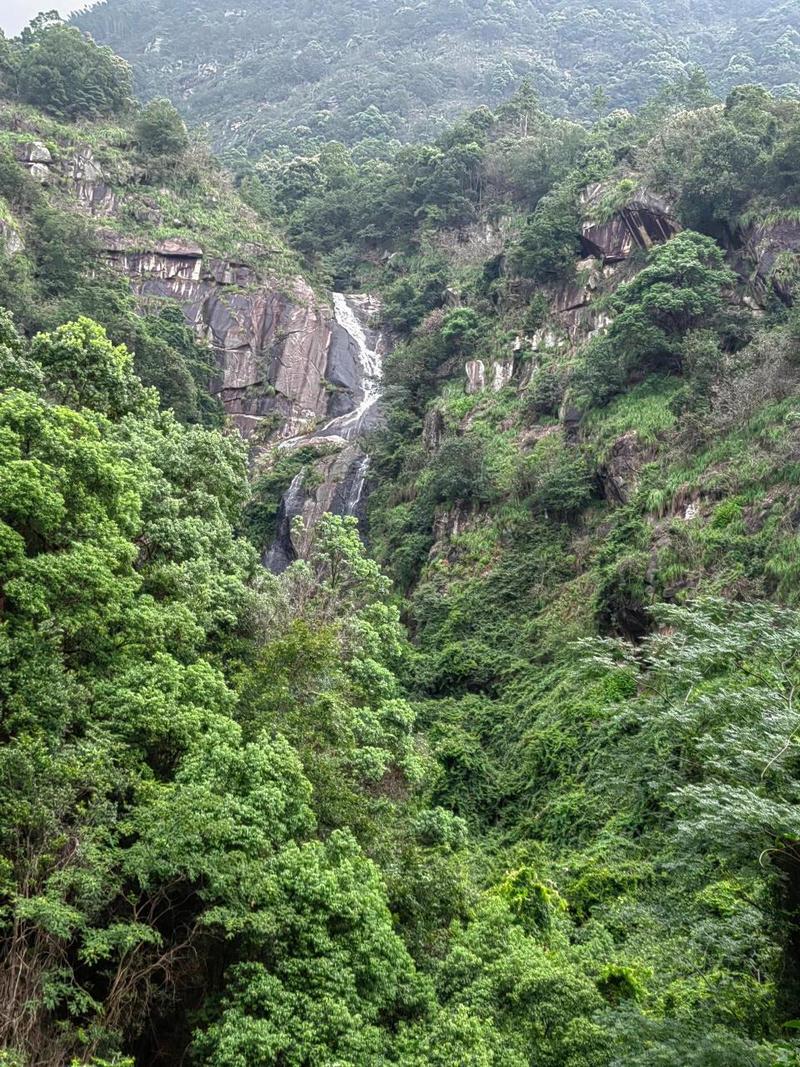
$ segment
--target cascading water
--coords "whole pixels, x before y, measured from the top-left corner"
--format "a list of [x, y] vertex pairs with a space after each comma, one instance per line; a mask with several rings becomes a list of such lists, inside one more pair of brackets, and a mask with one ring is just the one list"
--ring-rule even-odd
[[356, 404], [351, 410], [330, 419], [311, 433], [294, 436], [280, 443], [280, 449], [291, 449], [301, 446], [308, 437], [318, 438], [325, 437], [338, 438], [345, 441], [353, 441], [363, 432], [371, 428], [375, 424], [381, 393], [383, 356], [380, 350], [380, 339], [372, 347], [357, 313], [354, 298], [338, 292], [332, 294], [335, 322], [347, 335], [353, 344], [359, 382]]
[[382, 367], [382, 356], [376, 348], [370, 347], [365, 330], [347, 296], [341, 293], [332, 293], [336, 321], [355, 342], [361, 374], [361, 386], [362, 398], [353, 410], [330, 421], [318, 432], [318, 436], [338, 436], [348, 440], [355, 439], [363, 429], [367, 428], [374, 417], [381, 393]]
[[330, 417], [322, 426], [282, 441], [279, 445], [280, 450], [293, 450], [311, 443], [318, 445], [325, 439], [340, 447], [328, 467], [322, 466], [324, 482], [309, 496], [304, 487], [304, 471], [296, 476], [281, 499], [276, 540], [264, 555], [264, 564], [276, 574], [282, 571], [297, 557], [291, 537], [291, 523], [295, 516], [306, 510], [309, 524], [325, 511], [358, 518], [362, 528], [366, 518], [365, 500], [368, 490], [369, 458], [359, 449], [358, 439], [377, 424], [381, 394], [383, 353], [382, 339], [363, 324], [377, 307], [368, 297], [332, 293], [336, 330], [332, 333], [328, 367], [345, 367], [344, 380], [354, 383], [347, 391], [339, 394], [340, 403], [348, 396], [352, 397], [350, 410]]
[[305, 497], [303, 486], [305, 471], [301, 470], [294, 478], [282, 498], [278, 514], [276, 535], [275, 539], [263, 558], [264, 565], [274, 573], [280, 573], [288, 567], [295, 557], [291, 536], [292, 523], [295, 517], [302, 513]]
[[369, 456], [364, 456], [359, 462], [349, 489], [344, 512], [347, 515], [357, 515], [363, 498], [370, 464]]

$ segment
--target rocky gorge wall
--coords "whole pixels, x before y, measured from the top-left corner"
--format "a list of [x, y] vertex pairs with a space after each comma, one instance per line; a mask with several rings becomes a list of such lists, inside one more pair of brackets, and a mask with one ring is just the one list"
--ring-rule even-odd
[[[315, 458], [287, 490], [281, 504], [275, 543], [264, 552], [267, 565], [278, 571], [308, 550], [312, 526], [325, 511], [364, 519], [369, 464], [359, 441], [376, 422], [382, 360], [391, 343], [387, 334], [374, 327], [381, 311], [378, 302], [368, 295], [320, 294], [301, 276], [272, 273], [257, 268], [245, 257], [208, 256], [190, 224], [191, 238], [179, 233], [160, 237], [130, 232], [118, 222], [138, 210], [125, 200], [143, 178], [129, 165], [108, 174], [90, 146], [49, 147], [40, 139], [17, 143], [16, 160], [50, 195], [94, 221], [100, 253], [107, 265], [127, 279], [143, 310], [169, 301], [177, 304], [197, 337], [206, 341], [213, 355], [214, 371], [207, 389], [219, 400], [232, 425], [250, 445], [254, 479], [280, 455], [301, 449]], [[3, 220], [0, 237], [8, 253], [24, 252], [24, 241], [12, 221]], [[153, 200], [144, 207], [163, 231], [166, 221]], [[305, 520], [305, 534], [291, 531], [298, 514]]]
[[[108, 233], [104, 238], [104, 253], [115, 270], [124, 274], [143, 301], [171, 300], [177, 302], [196, 334], [206, 340], [214, 354], [215, 372], [208, 389], [219, 399], [232, 424], [251, 445], [254, 476], [270, 464], [275, 450], [313, 449], [320, 453], [307, 477], [296, 479], [285, 493], [280, 509], [276, 541], [265, 552], [264, 563], [277, 573], [308, 550], [312, 527], [325, 511], [365, 520], [368, 461], [359, 441], [376, 422], [382, 357], [390, 346], [388, 335], [373, 326], [380, 309], [376, 299], [364, 294], [334, 294], [329, 305], [299, 276], [287, 281], [260, 278], [250, 265], [216, 259], [206, 260], [200, 247], [178, 238], [158, 242], [145, 251]], [[305, 533], [292, 532], [296, 517], [303, 518]]]

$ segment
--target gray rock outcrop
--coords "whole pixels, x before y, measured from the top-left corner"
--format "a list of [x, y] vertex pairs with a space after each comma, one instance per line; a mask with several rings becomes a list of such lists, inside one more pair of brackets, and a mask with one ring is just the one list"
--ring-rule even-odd
[[467, 378], [466, 391], [468, 395], [473, 395], [484, 390], [486, 386], [486, 374], [485, 365], [482, 360], [471, 360], [466, 362], [465, 367], [465, 371]]
[[800, 220], [788, 216], [752, 223], [741, 235], [746, 254], [755, 266], [755, 275], [762, 291], [771, 286], [780, 299], [787, 303], [791, 303], [793, 282], [800, 253]]
[[355, 383], [359, 374], [352, 355], [348, 366], [349, 345], [340, 342], [332, 346], [335, 325], [330, 307], [320, 301], [304, 279], [261, 279], [249, 265], [205, 258], [202, 247], [190, 240], [176, 236], [151, 243], [148, 247], [113, 233], [100, 234], [108, 262], [127, 278], [144, 303], [168, 299], [178, 302], [194, 331], [209, 342], [215, 358], [215, 373], [209, 386], [244, 437], [265, 443], [272, 437], [289, 437], [312, 430], [321, 420], [336, 413], [337, 393], [329, 387], [329, 363], [336, 381]]
[[607, 220], [596, 221], [591, 218], [597, 213], [601, 203], [610, 190], [604, 183], [596, 183], [586, 189], [582, 197], [582, 206], [588, 220], [583, 224], [581, 238], [585, 254], [597, 257], [605, 264], [614, 264], [627, 260], [636, 248], [645, 249], [667, 240], [681, 229], [667, 202], [646, 189], [640, 188], [633, 192], [622, 207], [613, 212]]

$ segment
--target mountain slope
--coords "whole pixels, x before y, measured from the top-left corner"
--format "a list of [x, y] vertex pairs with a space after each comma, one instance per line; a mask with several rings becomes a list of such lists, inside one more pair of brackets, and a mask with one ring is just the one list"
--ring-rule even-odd
[[[640, 109], [584, 125], [550, 116], [527, 87], [496, 111], [478, 107], [432, 143], [409, 146], [379, 165], [337, 144], [311, 157], [270, 159], [236, 184], [190, 138], [168, 103], [141, 109], [128, 100], [128, 70], [71, 29], [47, 21], [0, 53], [0, 306], [0, 380], [0, 1062], [5, 1067], [337, 1065], [368, 1067], [796, 1067], [800, 1053], [800, 777], [796, 699], [800, 671], [800, 102], [749, 85], [717, 102], [696, 77]], [[366, 448], [343, 495], [368, 513], [368, 552], [353, 518], [321, 514], [336, 496], [325, 481], [353, 445]], [[335, 277], [349, 297], [303, 280]]]
[[323, 5], [256, 0], [225, 6], [213, 0], [107, 0], [73, 21], [133, 63], [138, 92], [146, 98], [167, 95], [194, 125], [206, 125], [216, 145], [255, 153], [287, 144], [297, 149], [317, 138], [355, 142], [417, 139], [434, 134], [466, 108], [499, 102], [527, 76], [547, 103], [560, 113], [587, 118], [605, 105], [593, 96], [599, 88], [611, 107], [636, 107], [698, 63], [706, 69], [715, 88], [723, 92], [742, 81], [757, 81], [774, 88], [796, 85], [800, 43], [800, 6], [796, 0], [735, 4], [723, 0], [665, 5], [645, 0], [611, 0], [596, 8], [577, 0], [518, 0], [513, 3], [430, 0], [402, 6], [387, 0], [337, 0]]

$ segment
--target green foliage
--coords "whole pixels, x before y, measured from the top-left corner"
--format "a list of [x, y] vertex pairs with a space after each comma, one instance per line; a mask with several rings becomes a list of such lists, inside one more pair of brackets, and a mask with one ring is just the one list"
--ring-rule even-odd
[[112, 418], [118, 418], [140, 405], [143, 399], [141, 384], [133, 372], [133, 361], [126, 348], [112, 345], [103, 329], [91, 320], [83, 318], [75, 322], [66, 324], [53, 333], [37, 335], [31, 347], [31, 358], [43, 368], [45, 387], [55, 403], [64, 404], [77, 408], [88, 407]]
[[[323, 9], [269, 12], [289, 42], [292, 19], [330, 32], [284, 56], [271, 108], [278, 151], [243, 169], [246, 202], [284, 226], [322, 280], [380, 290], [400, 342], [385, 362], [385, 423], [368, 443], [378, 487], [371, 499], [367, 550], [355, 520], [328, 515], [292, 533], [304, 556], [278, 578], [264, 573], [253, 550], [271, 539], [282, 490], [320, 451], [281, 452], [251, 490], [244, 446], [206, 393], [212, 362], [175, 305], [132, 293], [100, 267], [89, 220], [67, 210], [72, 186], [60, 169], [76, 143], [75, 131], [18, 106], [10, 110], [0, 168], [1, 221], [25, 242], [0, 260], [0, 291], [16, 315], [0, 314], [0, 1039], [5, 1063], [198, 1062], [211, 1066], [278, 1063], [607, 1067], [611, 1064], [789, 1064], [796, 1060], [798, 860], [795, 695], [800, 624], [793, 609], [798, 589], [797, 333], [788, 303], [796, 269], [787, 250], [746, 295], [712, 235], [794, 221], [797, 104], [748, 86], [712, 107], [706, 81], [662, 51], [636, 77], [670, 84], [641, 115], [611, 113], [590, 128], [547, 117], [529, 83], [494, 113], [480, 107], [428, 145], [395, 145], [416, 120], [401, 47], [380, 58], [392, 85], [368, 100], [369, 66], [355, 87], [338, 36], [358, 58], [377, 10]], [[274, 268], [268, 235], [214, 165], [188, 149], [182, 120], [162, 99], [140, 113], [136, 131], [83, 126], [117, 198], [108, 223], [143, 246], [182, 221], [206, 248]], [[643, 209], [640, 249], [618, 267], [574, 275], [589, 183], [608, 179], [598, 216], [619, 228], [619, 211], [651, 188], [696, 228], [668, 239]], [[536, 30], [614, 50], [653, 12], [573, 12], [567, 7]], [[430, 6], [385, 14], [411, 48], [419, 25], [452, 45], [478, 15]], [[557, 53], [537, 81], [584, 115], [638, 94], [639, 83], [556, 87]], [[40, 47], [78, 47], [46, 18], [0, 55], [6, 85]], [[483, 47], [476, 79], [498, 101], [532, 61]], [[50, 143], [55, 159], [41, 186], [15, 161], [16, 121]], [[515, 41], [532, 13], [492, 4], [480, 12], [480, 40]], [[513, 371], [511, 383], [465, 395], [462, 364], [472, 355]], [[791, 38], [764, 55], [765, 78], [793, 67]], [[251, 24], [262, 12], [210, 13], [202, 29]], [[417, 64], [413, 85], [438, 108], [445, 95]], [[339, 63], [335, 110], [321, 94], [333, 56]], [[188, 93], [187, 108], [212, 107], [214, 73], [207, 94]], [[249, 76], [257, 78], [264, 56], [248, 39]], [[768, 11], [758, 25], [764, 39], [784, 17]], [[169, 12], [150, 12], [144, 45]], [[243, 140], [262, 121], [242, 108]], [[304, 111], [303, 86], [317, 85], [314, 112]], [[397, 599], [383, 566], [408, 595]]]
[[576, 399], [583, 404], [604, 404], [619, 390], [632, 371], [680, 369], [683, 352], [680, 344], [686, 333], [722, 312], [724, 287], [732, 285], [736, 275], [724, 265], [723, 250], [709, 237], [686, 230], [650, 252], [647, 264], [632, 281], [621, 285], [609, 303], [616, 314], [607, 332], [587, 346], [574, 385]]
[[96, 240], [93, 233], [83, 220], [52, 208], [43, 202], [34, 207], [31, 217], [30, 249], [36, 263], [35, 276], [45, 296], [52, 297], [64, 296], [78, 284], [86, 271], [96, 251]]
[[143, 108], [137, 117], [134, 126], [134, 133], [139, 151], [148, 159], [167, 159], [173, 166], [177, 165], [189, 146], [189, 138], [184, 122], [172, 104], [167, 99], [158, 99], [150, 102]]
[[[791, 13], [781, 3], [735, 8], [718, 0], [699, 8], [669, 12], [651, 1], [636, 8], [616, 1], [601, 12], [571, 0], [557, 9], [500, 4], [455, 7], [432, 0], [413, 10], [383, 0], [366, 8], [348, 0], [338, 0], [315, 9], [312, 19], [306, 7], [287, 9], [273, 0], [232, 16], [205, 0], [191, 20], [182, 6], [143, 10], [132, 0], [115, 0], [81, 15], [77, 23], [135, 63], [145, 96], [167, 95], [184, 110], [194, 126], [211, 126], [215, 141], [228, 147], [281, 149], [309, 156], [320, 142], [335, 140], [380, 153], [396, 139], [417, 140], [432, 136], [463, 110], [506, 99], [516, 90], [534, 85], [541, 100], [556, 112], [590, 120], [604, 110], [634, 109], [679, 80], [685, 104], [696, 107], [708, 102], [708, 82], [697, 67], [707, 70], [714, 89], [724, 94], [731, 86], [756, 78], [766, 86], [796, 85], [797, 47]], [[534, 124], [537, 107], [530, 97], [512, 116], [519, 131]], [[574, 53], [588, 39], [593, 43], [579, 70], [575, 70]], [[463, 57], [463, 67], [454, 72], [453, 55]], [[269, 116], [258, 107], [265, 98], [271, 101]], [[283, 43], [278, 53], [269, 44], [277, 39]], [[147, 47], [158, 37], [159, 50]]]
[[435, 504], [453, 505], [457, 503], [470, 504], [486, 503], [494, 495], [486, 447], [483, 439], [474, 434], [447, 440], [437, 454], [432, 466], [428, 491]]
[[22, 208], [31, 206], [38, 200], [38, 190], [34, 182], [17, 162], [12, 153], [6, 146], [0, 146], [0, 194], [12, 208]]
[[574, 270], [575, 261], [580, 250], [580, 217], [574, 193], [569, 185], [565, 185], [543, 197], [523, 229], [519, 242], [514, 250], [514, 265], [520, 273], [539, 283], [566, 280]]
[[[251, 962], [239, 964], [230, 975], [229, 989], [221, 1005], [220, 1018], [196, 1039], [195, 1051], [199, 1062], [217, 1065], [279, 1061], [297, 1064], [335, 1059], [359, 1063], [384, 1059], [391, 1028], [424, 1000], [425, 988], [415, 976], [412, 961], [393, 928], [378, 872], [348, 835], [337, 831], [324, 843], [311, 843], [300, 849], [287, 849], [258, 886], [253, 886], [259, 908], [252, 920], [245, 912], [237, 921], [256, 950]], [[270, 945], [260, 962], [257, 944]]]
[[532, 454], [521, 458], [515, 473], [516, 491], [521, 498], [525, 499], [531, 508], [557, 517], [569, 517], [587, 504], [592, 494], [592, 472], [588, 464], [577, 448], [566, 443], [559, 434], [555, 433], [548, 436], [538, 443]]
[[117, 114], [129, 106], [132, 89], [132, 74], [128, 65], [108, 48], [100, 47], [77, 29], [45, 16], [41, 16], [23, 34], [15, 49], [14, 84], [21, 99], [56, 116], [71, 119]]
[[446, 314], [442, 324], [441, 333], [443, 339], [450, 347], [456, 349], [461, 355], [470, 353], [476, 347], [481, 335], [481, 325], [479, 317], [472, 308], [456, 308]]

